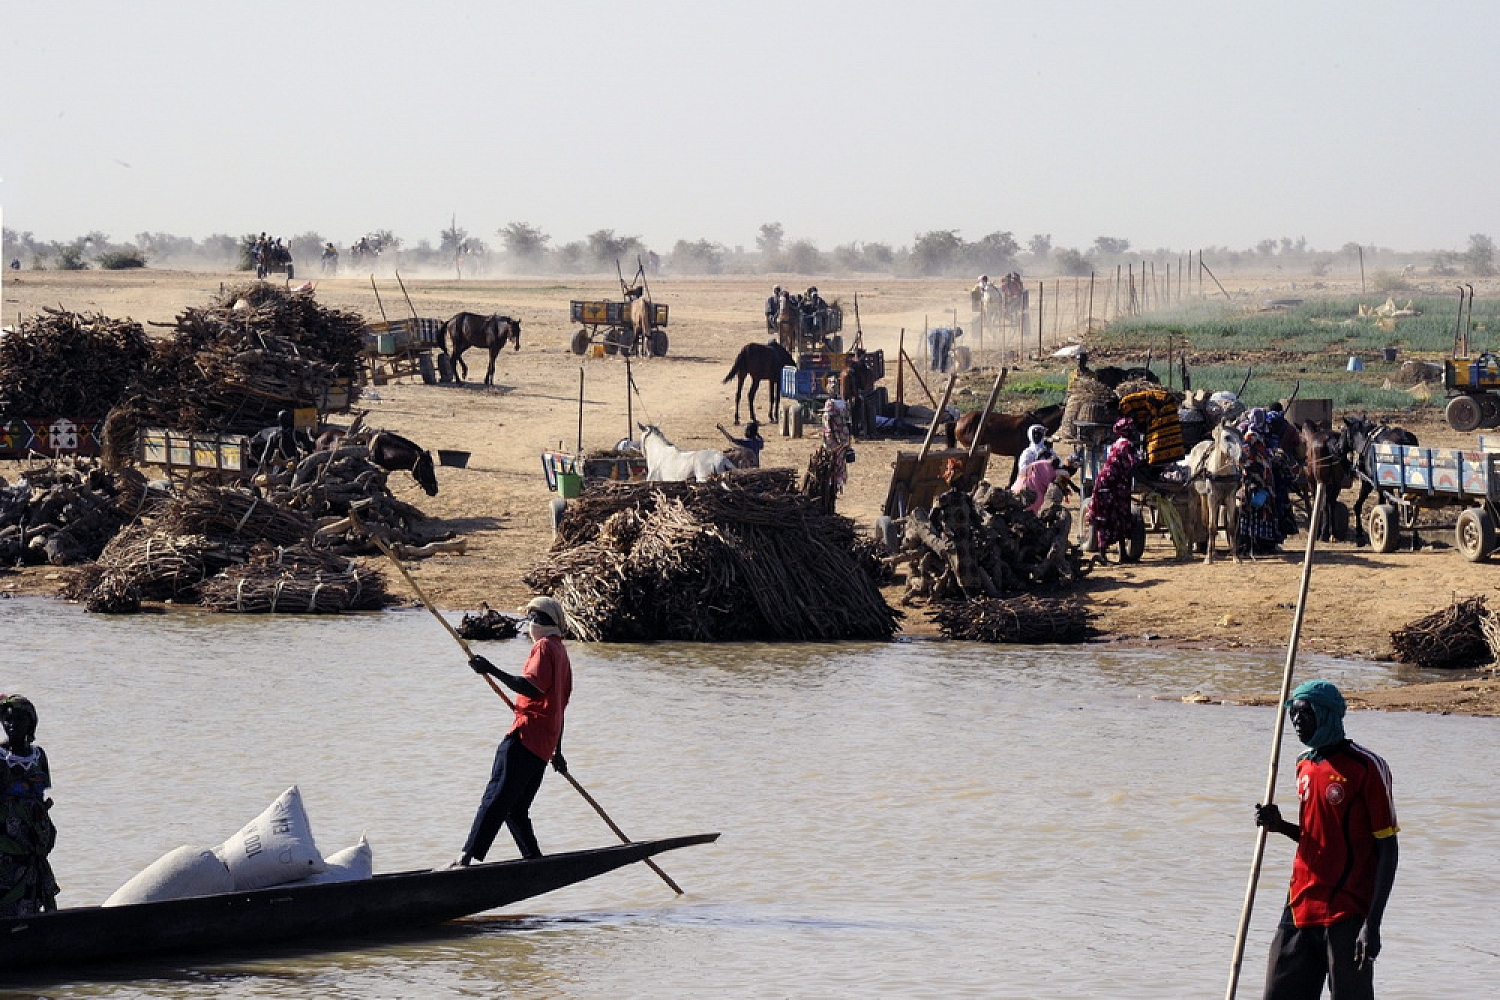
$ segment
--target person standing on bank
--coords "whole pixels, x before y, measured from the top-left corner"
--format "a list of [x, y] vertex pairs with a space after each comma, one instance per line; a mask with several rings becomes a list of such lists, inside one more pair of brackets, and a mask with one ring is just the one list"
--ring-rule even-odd
[[492, 676], [517, 693], [513, 725], [497, 748], [490, 778], [463, 850], [454, 867], [467, 867], [474, 859], [483, 862], [502, 824], [508, 827], [524, 860], [542, 857], [528, 812], [541, 784], [549, 760], [557, 772], [566, 774], [568, 769], [561, 747], [565, 711], [573, 685], [570, 661], [560, 633], [565, 616], [560, 602], [550, 597], [536, 597], [527, 604], [528, 633], [534, 644], [520, 676], [501, 671], [482, 656], [472, 656], [468, 664], [476, 673]]
[[1300, 804], [1299, 824], [1283, 820], [1276, 804], [1256, 805], [1255, 823], [1297, 842], [1288, 901], [1271, 946], [1264, 997], [1268, 1000], [1318, 1000], [1326, 978], [1335, 1000], [1366, 1000], [1373, 997], [1373, 963], [1381, 950], [1380, 927], [1398, 864], [1397, 824], [1390, 771], [1384, 759], [1346, 738], [1342, 727], [1346, 704], [1336, 685], [1317, 679], [1296, 687], [1285, 707], [1298, 739], [1310, 749], [1297, 760], [1297, 787]]

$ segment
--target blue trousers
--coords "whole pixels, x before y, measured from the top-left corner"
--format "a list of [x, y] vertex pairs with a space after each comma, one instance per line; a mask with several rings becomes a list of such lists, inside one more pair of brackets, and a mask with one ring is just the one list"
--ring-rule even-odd
[[509, 734], [497, 747], [490, 777], [464, 847], [464, 853], [480, 861], [484, 860], [502, 823], [508, 826], [524, 860], [542, 856], [529, 815], [529, 809], [538, 791], [545, 773], [546, 763], [525, 747], [515, 734]]

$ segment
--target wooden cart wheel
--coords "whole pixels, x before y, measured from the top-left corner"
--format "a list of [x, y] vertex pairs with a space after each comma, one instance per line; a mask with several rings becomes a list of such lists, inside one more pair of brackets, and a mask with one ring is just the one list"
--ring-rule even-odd
[[841, 335], [834, 335], [828, 339], [828, 345], [831, 352], [836, 353], [843, 353], [843, 343]]
[[604, 350], [606, 355], [613, 356], [619, 353], [621, 347], [620, 342], [616, 338], [617, 331], [610, 329], [605, 334], [603, 338]]
[[1500, 397], [1488, 393], [1476, 397], [1481, 415], [1481, 428], [1491, 429], [1500, 426]]
[[800, 405], [791, 409], [790, 420], [791, 437], [799, 439], [803, 436], [804, 418]]
[[780, 414], [780, 433], [782, 437], [791, 437], [791, 412], [794, 407], [783, 405]]
[[1459, 516], [1455, 530], [1457, 546], [1465, 558], [1471, 562], [1480, 562], [1486, 560], [1495, 546], [1496, 536], [1495, 521], [1485, 509], [1476, 507], [1465, 509]]
[[1399, 541], [1399, 525], [1396, 507], [1391, 504], [1377, 504], [1369, 513], [1366, 526], [1371, 548], [1378, 553], [1388, 553], [1396, 551]]
[[572, 337], [570, 344], [571, 351], [576, 355], [582, 356], [587, 352], [591, 339], [587, 329], [579, 329]]
[[555, 539], [566, 511], [566, 500], [559, 498], [552, 498], [550, 501], [550, 520], [553, 536]]
[[1450, 400], [1445, 411], [1446, 420], [1453, 429], [1462, 432], [1470, 432], [1479, 428], [1482, 421], [1482, 413], [1479, 403], [1474, 397], [1467, 395], [1457, 395]]
[[891, 517], [883, 515], [876, 519], [874, 526], [874, 539], [882, 545], [887, 553], [893, 554], [898, 551], [901, 540], [901, 535]]
[[648, 349], [651, 357], [665, 357], [668, 351], [668, 335], [663, 331], [658, 329], [651, 332], [648, 339]]

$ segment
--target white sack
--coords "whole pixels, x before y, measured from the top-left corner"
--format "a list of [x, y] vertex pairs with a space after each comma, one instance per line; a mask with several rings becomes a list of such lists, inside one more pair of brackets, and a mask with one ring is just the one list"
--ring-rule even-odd
[[161, 857], [114, 892], [102, 905], [109, 907], [231, 892], [235, 890], [234, 880], [226, 866], [214, 852], [208, 849], [182, 846]]
[[326, 870], [301, 880], [298, 884], [316, 884], [362, 880], [367, 880], [373, 878], [373, 853], [367, 838], [362, 834], [359, 842], [355, 845], [334, 854], [324, 859]]
[[298, 788], [294, 786], [280, 796], [261, 814], [213, 851], [226, 865], [233, 877], [235, 890], [257, 889], [299, 880], [324, 871], [326, 866], [314, 842]]

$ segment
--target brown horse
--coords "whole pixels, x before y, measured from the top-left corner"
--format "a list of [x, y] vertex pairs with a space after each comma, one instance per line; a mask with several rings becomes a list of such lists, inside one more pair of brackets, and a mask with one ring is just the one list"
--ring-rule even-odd
[[[1018, 414], [991, 413], [985, 421], [980, 442], [990, 448], [991, 455], [1012, 457], [1017, 463], [1021, 454], [1029, 444], [1027, 432], [1032, 425], [1043, 425], [1049, 435], [1056, 432], [1062, 421], [1064, 409], [1063, 404], [1054, 404]], [[955, 439], [966, 448], [973, 442], [982, 411], [975, 410], [964, 413], [954, 424]], [[1013, 463], [1009, 484], [1014, 482], [1018, 471]]]
[[783, 290], [779, 298], [779, 307], [776, 319], [776, 329], [780, 346], [789, 353], [795, 354], [798, 348], [802, 327], [801, 298]]
[[783, 367], [796, 365], [796, 361], [783, 347], [776, 343], [765, 344], [752, 342], [743, 346], [739, 352], [730, 371], [722, 381], [727, 384], [731, 379], [738, 378], [735, 399], [734, 423], [739, 423], [741, 394], [747, 377], [751, 379], [749, 398], [749, 420], [758, 422], [754, 409], [755, 394], [760, 383], [766, 380], [770, 385], [770, 421], [779, 419], [781, 371]]
[[1350, 470], [1342, 435], [1314, 420], [1307, 420], [1300, 427], [1304, 474], [1309, 485], [1314, 489], [1321, 484], [1323, 488], [1323, 504], [1316, 510], [1309, 510], [1309, 523], [1317, 525], [1317, 537], [1319, 541], [1343, 540], [1341, 527], [1333, 523], [1331, 512]]
[[448, 351], [454, 367], [454, 377], [460, 383], [467, 377], [467, 366], [462, 359], [462, 353], [470, 347], [484, 348], [489, 350], [489, 363], [483, 384], [492, 385], [497, 354], [507, 341], [512, 342], [516, 352], [520, 347], [521, 324], [519, 320], [496, 314], [485, 316], [468, 312], [460, 312], [444, 323], [441, 335], [444, 349]]

